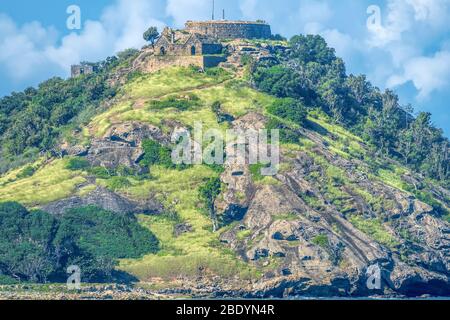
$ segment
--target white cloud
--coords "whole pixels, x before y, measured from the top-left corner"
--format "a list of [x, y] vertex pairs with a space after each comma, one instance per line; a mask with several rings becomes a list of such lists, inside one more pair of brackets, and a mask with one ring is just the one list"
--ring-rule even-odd
[[388, 86], [396, 86], [401, 85], [409, 81], [412, 81], [414, 85], [419, 92], [418, 98], [422, 100], [428, 97], [433, 92], [437, 90], [442, 90], [450, 85], [450, 51], [440, 51], [431, 57], [419, 57], [413, 58], [407, 61], [404, 66], [404, 72], [399, 75], [393, 75], [388, 80]]
[[57, 42], [57, 33], [53, 27], [44, 27], [38, 22], [33, 22], [18, 26], [7, 15], [0, 15], [0, 63], [7, 72], [10, 80], [16, 82], [24, 81], [36, 83], [56, 74], [66, 77], [69, 73], [70, 65], [84, 60], [97, 61], [124, 49], [131, 47], [140, 48], [145, 42], [142, 35], [146, 28], [152, 25], [163, 27], [164, 23], [152, 17], [156, 15], [157, 1], [135, 0], [117, 0], [114, 4], [106, 8], [98, 21], [86, 21], [80, 33], [70, 33]]
[[372, 28], [368, 29], [371, 33], [371, 37], [368, 43], [370, 46], [379, 47], [383, 47], [390, 44], [392, 42], [401, 40], [402, 34], [406, 31], [411, 28], [412, 24], [413, 11], [411, 6], [406, 2], [409, 0], [389, 0], [387, 7], [388, 14], [377, 24]]
[[0, 15], [0, 63], [3, 65], [13, 81], [18, 81], [21, 79], [29, 77], [35, 70], [40, 71], [40, 66], [47, 61], [43, 52], [46, 46], [56, 44], [57, 34], [54, 28], [44, 28], [40, 23], [36, 22], [29, 23], [19, 27], [6, 15]]
[[414, 10], [414, 17], [416, 21], [425, 21], [429, 24], [436, 27], [440, 27], [448, 23], [447, 18], [449, 7], [449, 1], [445, 0], [406, 0], [406, 3], [412, 6]]
[[450, 5], [448, 0], [388, 0], [387, 7], [387, 14], [384, 15], [380, 25], [371, 29], [371, 36], [367, 44], [376, 47], [385, 47], [396, 41], [402, 41], [404, 33], [421, 28], [430, 28], [442, 33], [445, 29], [450, 31], [448, 21], [450, 14]]
[[327, 29], [320, 32], [320, 35], [327, 41], [328, 45], [336, 50], [337, 56], [342, 57], [345, 61], [349, 61], [352, 57], [356, 50], [360, 50], [358, 42], [351, 36], [347, 34], [343, 33], [336, 29]]
[[163, 2], [164, 1], [156, 0], [149, 1], [145, 0], [118, 0], [116, 4], [107, 8], [100, 19], [100, 21], [109, 34], [113, 33], [114, 51], [115, 52], [132, 47], [139, 47], [143, 45], [144, 41], [142, 35], [145, 30], [150, 26], [155, 25], [161, 29], [164, 25], [164, 23], [154, 17], [161, 15], [158, 9]]
[[[450, 32], [450, 27], [447, 21], [450, 17], [450, 1], [446, 0], [388, 0], [387, 14], [382, 15], [384, 18], [379, 27], [369, 29], [367, 43], [368, 47], [365, 53], [368, 58], [373, 54], [373, 49], [377, 48], [382, 60], [378, 60], [376, 64], [382, 64], [391, 70], [385, 74], [384, 85], [388, 87], [396, 87], [411, 81], [418, 92], [417, 98], [422, 101], [435, 91], [445, 90], [449, 87], [450, 71], [449, 50], [445, 49], [445, 41], [440, 44], [442, 37], [445, 33]], [[443, 49], [439, 53], [432, 49], [439, 43]]]
[[67, 70], [69, 66], [82, 60], [90, 60], [94, 61], [103, 59], [107, 56], [127, 48], [140, 48], [145, 42], [142, 36], [143, 32], [151, 25], [156, 25], [161, 29], [164, 24], [160, 21], [152, 18], [153, 11], [150, 3], [144, 0], [118, 0], [115, 5], [106, 8], [103, 13], [99, 21], [86, 21], [83, 29], [80, 34], [72, 33], [62, 39], [62, 45], [58, 47], [48, 47], [45, 52], [51, 61], [58, 64], [63, 68]]

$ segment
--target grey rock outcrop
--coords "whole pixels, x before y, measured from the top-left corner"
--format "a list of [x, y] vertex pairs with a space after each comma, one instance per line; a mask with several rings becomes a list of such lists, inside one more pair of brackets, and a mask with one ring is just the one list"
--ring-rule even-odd
[[110, 191], [104, 188], [98, 187], [98, 188], [84, 196], [76, 196], [50, 203], [42, 207], [41, 209], [55, 215], [63, 215], [67, 210], [87, 206], [94, 206], [113, 212], [120, 214], [158, 214], [164, 211], [163, 206], [155, 199], [151, 197], [144, 201], [139, 201], [131, 200], [125, 197]]
[[[267, 270], [262, 279], [251, 286], [251, 297], [282, 297], [286, 295], [340, 296], [384, 294], [415, 296], [419, 294], [450, 295], [450, 227], [445, 221], [437, 217], [432, 207], [420, 201], [410, 194], [367, 177], [363, 161], [341, 157], [329, 151], [327, 142], [313, 130], [302, 129], [302, 134], [315, 142], [316, 146], [312, 151], [326, 162], [318, 162], [308, 152], [296, 151], [282, 156], [282, 163], [287, 167], [273, 178], [280, 183], [268, 184], [254, 184], [245, 164], [240, 170], [239, 181], [231, 174], [238, 169], [231, 167], [222, 176], [222, 181], [228, 186], [224, 193], [224, 214], [233, 207], [246, 208], [242, 221], [220, 236], [221, 241], [235, 251], [244, 261]], [[367, 269], [372, 266], [379, 266], [382, 286], [379, 290], [370, 290], [366, 284], [368, 278]], [[372, 221], [377, 224], [382, 236], [364, 232], [352, 223], [351, 217], [359, 217], [365, 221]], [[342, 170], [347, 182], [331, 182], [323, 180], [326, 175], [325, 168], [329, 164]], [[337, 197], [329, 198], [324, 187], [329, 183], [342, 194], [336, 203], [331, 201]], [[264, 121], [246, 121], [242, 118], [233, 122], [236, 127], [248, 128], [250, 123], [259, 123]], [[254, 115], [246, 115], [250, 119], [256, 119]]]

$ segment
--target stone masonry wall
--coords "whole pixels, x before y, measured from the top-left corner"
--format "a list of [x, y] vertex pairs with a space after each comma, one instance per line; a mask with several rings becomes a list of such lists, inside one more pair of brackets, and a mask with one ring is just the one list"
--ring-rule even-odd
[[210, 68], [218, 66], [220, 63], [225, 62], [227, 61], [226, 57], [222, 56], [203, 56], [203, 64], [204, 68]]
[[165, 68], [172, 67], [170, 66], [187, 67], [193, 65], [197, 66], [204, 69], [204, 61], [203, 56], [150, 56], [145, 63], [144, 72], [152, 73]]
[[237, 21], [210, 21], [200, 22], [188, 21], [186, 24], [186, 31], [216, 37], [223, 39], [236, 39], [240, 38], [249, 39], [255, 38], [266, 39], [271, 37], [271, 30], [270, 25], [264, 23]]
[[226, 58], [219, 56], [148, 56], [145, 60], [141, 69], [143, 72], [152, 73], [162, 69], [174, 66], [181, 67], [188, 67], [192, 65], [196, 66], [203, 69], [208, 68], [215, 67], [219, 65], [219, 63], [226, 61]]

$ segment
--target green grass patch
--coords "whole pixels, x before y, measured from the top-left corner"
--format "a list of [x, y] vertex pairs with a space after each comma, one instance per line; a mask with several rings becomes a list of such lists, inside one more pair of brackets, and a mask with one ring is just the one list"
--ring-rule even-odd
[[321, 234], [316, 236], [312, 239], [312, 243], [316, 245], [322, 247], [320, 248], [327, 249], [329, 246], [329, 241], [328, 236], [324, 234]]
[[361, 216], [353, 215], [349, 219], [352, 224], [358, 229], [366, 234], [379, 243], [391, 248], [396, 246], [399, 244], [395, 237], [388, 232], [383, 225], [379, 219], [365, 219]]
[[180, 111], [185, 111], [195, 107], [199, 106], [200, 100], [197, 95], [190, 93], [185, 98], [181, 98], [174, 96], [169, 97], [162, 100], [153, 100], [149, 103], [149, 107], [151, 110], [155, 110], [174, 109]]
[[276, 215], [273, 215], [272, 217], [274, 221], [280, 220], [283, 221], [294, 221], [298, 220], [299, 216], [295, 213], [294, 212], [290, 213]]
[[33, 207], [45, 204], [68, 197], [75, 193], [77, 186], [86, 182], [85, 173], [81, 171], [74, 171], [66, 169], [67, 163], [67, 159], [58, 159], [41, 166], [32, 176], [17, 180], [7, 184], [0, 188], [0, 199], [3, 201], [14, 201]]
[[84, 158], [76, 157], [72, 157], [74, 158], [68, 158], [66, 162], [66, 169], [73, 171], [85, 170], [89, 168], [90, 166], [90, 164], [88, 160]]
[[143, 281], [150, 281], [154, 278], [161, 278], [165, 281], [169, 281], [179, 276], [196, 276], [207, 273], [227, 277], [237, 276], [245, 279], [256, 278], [260, 276], [256, 269], [237, 259], [234, 253], [229, 252], [223, 245], [210, 245], [214, 243], [219, 243], [220, 232], [212, 233], [212, 221], [204, 212], [204, 207], [199, 198], [199, 190], [206, 180], [218, 176], [218, 173], [209, 167], [201, 165], [190, 167], [182, 171], [156, 166], [152, 167], [152, 180], [138, 181], [132, 181], [132, 186], [126, 189], [132, 197], [145, 199], [150, 194], [154, 194], [166, 207], [170, 207], [178, 213], [180, 219], [192, 226], [193, 231], [175, 238], [173, 231], [176, 222], [163, 217], [138, 216], [140, 223], [151, 230], [161, 242], [161, 250], [156, 254], [147, 255], [141, 259], [128, 259], [121, 262], [120, 269], [131, 273]]
[[401, 175], [401, 174], [405, 172], [403, 171], [399, 168], [395, 167], [394, 170], [388, 169], [379, 169], [377, 172], [377, 177], [383, 181], [385, 183], [393, 187], [403, 191], [408, 192], [409, 188], [409, 186], [402, 180]]
[[235, 117], [238, 117], [252, 111], [259, 111], [261, 112], [268, 106], [276, 100], [276, 98], [270, 96], [259, 92], [249, 87], [247, 83], [233, 80], [224, 84], [205, 89], [195, 90], [193, 92], [200, 97], [201, 100], [207, 105], [211, 106], [216, 101], [220, 101], [222, 112], [229, 114]]
[[210, 70], [210, 74], [199, 73], [197, 69], [190, 68], [174, 67], [161, 70], [155, 73], [142, 75], [136, 78], [125, 86], [124, 91], [126, 95], [133, 99], [138, 98], [157, 98], [168, 94], [191, 89], [195, 89], [202, 86], [218, 84], [230, 78], [231, 74], [227, 72], [220, 72], [220, 74], [212, 74], [215, 72]]
[[236, 235], [237, 239], [241, 241], [251, 236], [252, 235], [252, 231], [250, 230], [241, 230], [243, 231], [239, 231]]
[[28, 165], [20, 171], [20, 172], [17, 176], [18, 179], [22, 179], [25, 178], [30, 177], [34, 174], [36, 170], [33, 166], [29, 165]]

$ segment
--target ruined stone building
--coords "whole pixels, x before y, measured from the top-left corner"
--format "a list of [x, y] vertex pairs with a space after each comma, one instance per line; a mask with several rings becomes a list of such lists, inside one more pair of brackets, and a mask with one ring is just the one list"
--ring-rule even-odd
[[169, 28], [165, 28], [157, 42], [153, 46], [151, 55], [144, 55], [145, 61], [139, 61], [143, 66], [144, 71], [153, 72], [169, 66], [186, 66], [194, 65], [203, 69], [216, 66], [227, 60], [224, 51], [223, 40], [250, 39], [267, 39], [271, 37], [271, 29], [269, 25], [264, 22], [249, 22], [243, 21], [213, 20], [200, 22], [190, 21], [186, 22], [185, 29], [180, 30], [176, 30]]
[[76, 77], [82, 75], [92, 74], [93, 73], [98, 72], [98, 70], [97, 66], [90, 64], [82, 64], [78, 65], [72, 65], [71, 68], [71, 77]]
[[169, 28], [165, 28], [155, 45], [157, 55], [169, 55], [182, 56], [189, 55], [193, 56], [198, 55], [207, 55], [222, 54], [222, 45], [215, 38], [205, 35], [194, 33], [190, 33], [186, 31], [176, 31]]
[[218, 21], [204, 21], [200, 22], [188, 21], [185, 25], [185, 29], [181, 30], [174, 30], [170, 28], [165, 28], [155, 46], [157, 55], [176, 55], [180, 56], [187, 55], [210, 55], [222, 53], [222, 45], [219, 40], [246, 39], [267, 39], [271, 37], [271, 29], [269, 25], [264, 22], [257, 22], [235, 21], [222, 20]]
[[[239, 54], [232, 54], [236, 51], [236, 47], [230, 46], [229, 43], [242, 40], [255, 39], [270, 39], [272, 36], [270, 25], [262, 21], [253, 22], [249, 21], [211, 20], [209, 21], [187, 21], [184, 29], [178, 30], [167, 27], [162, 31], [161, 35], [153, 46], [147, 46], [133, 63], [132, 69], [144, 72], [154, 72], [168, 67], [175, 66], [184, 67], [195, 66], [203, 69], [219, 66], [238, 64], [240, 59]], [[84, 63], [71, 66], [71, 76], [74, 77], [94, 73], [98, 71], [96, 66], [88, 63]], [[262, 49], [258, 53], [248, 52], [250, 54], [257, 54], [263, 58], [271, 55]], [[249, 48], [242, 48], [242, 50], [249, 50]]]

